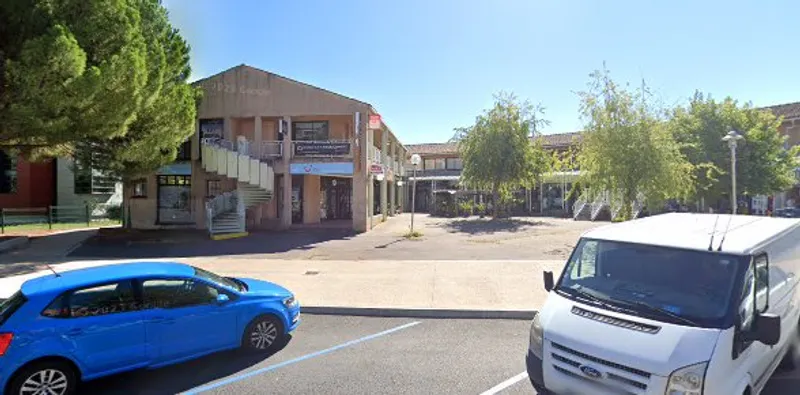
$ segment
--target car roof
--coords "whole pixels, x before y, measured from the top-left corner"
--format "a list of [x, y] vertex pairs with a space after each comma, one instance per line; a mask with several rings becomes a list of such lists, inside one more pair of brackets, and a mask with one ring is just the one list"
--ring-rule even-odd
[[55, 270], [59, 275], [53, 273], [31, 279], [22, 284], [21, 290], [24, 295], [29, 296], [42, 293], [57, 293], [73, 289], [109, 281], [130, 279], [145, 276], [194, 276], [194, 267], [178, 262], [130, 262], [126, 263], [111, 264], [86, 268], [63, 271]]
[[736, 254], [750, 254], [765, 243], [799, 226], [800, 219], [723, 214], [685, 213], [668, 213], [599, 227], [585, 232], [582, 237], [591, 238], [696, 250], [708, 250], [712, 234], [714, 235], [713, 251], [716, 251], [725, 236], [721, 251]]

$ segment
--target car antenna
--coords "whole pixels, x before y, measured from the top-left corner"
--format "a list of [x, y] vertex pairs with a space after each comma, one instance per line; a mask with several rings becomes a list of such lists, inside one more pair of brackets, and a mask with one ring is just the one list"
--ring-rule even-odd
[[712, 231], [710, 241], [708, 248], [708, 251], [713, 251], [713, 247], [712, 247], [717, 224], [719, 218], [719, 214], [717, 214], [715, 220]]
[[722, 246], [724, 242], [728, 232], [732, 217], [735, 215], [731, 214], [728, 221], [724, 231], [723, 234], [722, 238], [718, 247], [717, 252], [721, 251]]
[[61, 275], [57, 272], [55, 271], [53, 267], [49, 264], [45, 262], [44, 264], [49, 270], [53, 272], [53, 274], [57, 277], [61, 277]]

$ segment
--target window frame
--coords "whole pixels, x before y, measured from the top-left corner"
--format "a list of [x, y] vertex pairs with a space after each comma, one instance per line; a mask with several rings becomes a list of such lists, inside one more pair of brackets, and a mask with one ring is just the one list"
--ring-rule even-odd
[[[308, 121], [293, 121], [291, 131], [292, 137], [292, 141], [325, 141], [330, 140], [330, 122], [327, 120], [310, 120]], [[299, 128], [298, 125], [310, 125], [310, 128], [302, 128], [304, 134], [311, 130], [315, 137], [311, 139], [303, 138], [298, 138], [297, 133]], [[320, 125], [320, 129], [317, 129], [316, 125]], [[320, 134], [321, 130], [325, 133]]]
[[[44, 318], [53, 319], [72, 319], [91, 318], [112, 315], [138, 312], [142, 311], [141, 306], [141, 294], [138, 285], [135, 280], [129, 279], [124, 279], [120, 280], [114, 280], [102, 282], [70, 289], [59, 294], [55, 297], [40, 311], [39, 315]], [[71, 302], [70, 300], [73, 294], [78, 291], [115, 284], [121, 284], [125, 282], [130, 283], [133, 293], [134, 300], [140, 307], [136, 309], [127, 311], [89, 316], [77, 317], [72, 316]], [[60, 307], [61, 315], [55, 316], [45, 315], [45, 311], [49, 310], [57, 301], [60, 301]]]
[[[771, 291], [769, 273], [769, 258], [767, 252], [762, 252], [752, 257], [747, 270], [742, 278], [741, 284], [742, 292], [739, 303], [737, 303], [735, 331], [734, 336], [734, 343], [732, 349], [732, 359], [737, 359], [739, 355], [750, 347], [754, 340], [746, 340], [742, 339], [742, 335], [751, 330], [756, 320], [757, 315], [765, 313], [769, 308], [769, 295]], [[766, 271], [764, 294], [766, 300], [762, 311], [758, 311], [758, 295], [760, 291], [759, 285], [758, 262], [763, 257]], [[750, 312], [748, 327], [743, 327], [744, 323], [748, 317], [741, 319], [740, 312], [748, 295], [744, 292], [752, 292], [752, 308]], [[753, 286], [746, 290], [745, 289], [750, 271], [753, 275]]]
[[[459, 157], [452, 157], [450, 158], [445, 158], [445, 168], [448, 170], [463, 170], [463, 159]], [[451, 165], [451, 160], [453, 163], [452, 167]], [[458, 166], [455, 165], [457, 162]]]
[[[216, 179], [208, 179], [210, 180], [206, 180], [206, 189], [205, 194], [206, 198], [213, 198], [222, 194], [223, 193], [222, 180]], [[216, 183], [218, 188], [218, 194], [212, 194], [212, 189], [211, 187], [212, 183]]]
[[180, 162], [191, 161], [192, 153], [192, 137], [191, 137], [180, 144], [177, 149], [177, 152], [175, 161]]
[[[136, 198], [140, 199], [143, 198], [147, 198], [147, 179], [143, 178], [132, 180], [131, 193], [131, 198]], [[137, 192], [137, 187], [141, 186], [141, 190]]]
[[0, 195], [8, 194], [9, 195], [15, 194], [18, 192], [19, 182], [19, 155], [13, 155], [6, 151], [0, 149], [0, 161], [5, 162], [1, 168], [0, 166], [0, 178], [3, 178], [5, 182], [0, 185], [8, 185], [8, 190], [4, 191], [0, 190]]

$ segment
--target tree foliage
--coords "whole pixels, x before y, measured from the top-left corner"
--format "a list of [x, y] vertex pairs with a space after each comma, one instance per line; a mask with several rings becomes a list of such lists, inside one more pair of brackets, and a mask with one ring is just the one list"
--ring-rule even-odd
[[779, 128], [782, 120], [775, 117], [771, 112], [756, 109], [748, 104], [741, 105], [729, 97], [719, 102], [697, 91], [687, 106], [674, 109], [669, 126], [681, 146], [681, 151], [694, 166], [695, 192], [691, 198], [698, 200], [703, 197], [707, 202], [716, 202], [723, 196], [730, 196], [731, 180], [730, 176], [731, 156], [729, 146], [721, 140], [731, 130], [735, 130], [745, 137], [739, 141], [737, 149], [737, 192], [751, 195], [770, 194], [789, 188], [794, 182], [794, 170], [797, 164], [798, 147], [784, 149], [785, 136], [780, 135]]
[[141, 171], [163, 163], [191, 133], [196, 109], [196, 92], [185, 82], [189, 74], [187, 45], [169, 22], [159, 0], [7, 0], [0, 3], [0, 75], [0, 144], [34, 157], [45, 156], [74, 155], [94, 168], [124, 175], [128, 170]]
[[537, 138], [540, 128], [548, 122], [539, 116], [544, 112], [540, 106], [533, 107], [529, 102], [519, 102], [513, 94], [501, 93], [495, 96], [495, 103], [493, 107], [477, 117], [473, 126], [457, 129], [457, 139], [460, 154], [463, 160], [462, 180], [467, 185], [475, 189], [491, 191], [494, 197], [494, 216], [498, 215], [501, 199], [520, 187], [530, 187], [535, 183], [547, 166], [547, 159]]
[[581, 100], [581, 112], [586, 124], [579, 155], [582, 183], [588, 185], [595, 192], [605, 191], [622, 204], [621, 217], [626, 220], [631, 217], [632, 205], [640, 195], [650, 204], [658, 203], [668, 198], [685, 195], [692, 189], [691, 166], [681, 154], [679, 147], [657, 111], [647, 100], [647, 93], [645, 88], [631, 92], [613, 81], [607, 69], [590, 73], [591, 80], [586, 91], [579, 93]]

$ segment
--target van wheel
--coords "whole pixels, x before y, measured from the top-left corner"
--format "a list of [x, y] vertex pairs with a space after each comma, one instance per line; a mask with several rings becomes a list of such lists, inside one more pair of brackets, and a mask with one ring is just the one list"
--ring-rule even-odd
[[242, 344], [245, 350], [257, 352], [270, 352], [275, 350], [284, 339], [285, 335], [282, 322], [276, 317], [269, 315], [265, 315], [255, 318], [247, 327], [243, 335]]
[[9, 388], [10, 395], [32, 395], [36, 394], [71, 395], [75, 393], [77, 385], [78, 377], [72, 366], [67, 363], [56, 360], [51, 361], [44, 361], [32, 364], [24, 367], [15, 374], [10, 383]]

